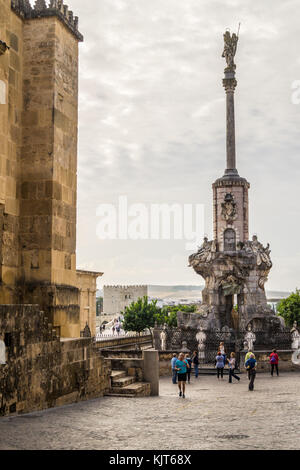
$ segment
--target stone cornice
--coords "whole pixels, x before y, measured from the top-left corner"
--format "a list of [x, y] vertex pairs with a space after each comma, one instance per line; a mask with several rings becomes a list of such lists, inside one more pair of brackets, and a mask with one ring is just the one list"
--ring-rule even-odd
[[245, 187], [249, 189], [250, 187], [250, 183], [244, 178], [238, 176], [238, 177], [233, 178], [223, 177], [218, 179], [214, 182], [212, 186], [213, 188], [220, 187], [225, 187], [240, 186]]
[[34, 8], [32, 8], [29, 0], [11, 0], [11, 7], [13, 11], [21, 17], [25, 19], [30, 19], [56, 16], [70, 31], [74, 35], [78, 41], [82, 42], [83, 38], [82, 34], [78, 30], [78, 16], [73, 17], [73, 12], [68, 10], [68, 6], [63, 4], [63, 0], [51, 0], [49, 5], [46, 4], [45, 0], [36, 0]]

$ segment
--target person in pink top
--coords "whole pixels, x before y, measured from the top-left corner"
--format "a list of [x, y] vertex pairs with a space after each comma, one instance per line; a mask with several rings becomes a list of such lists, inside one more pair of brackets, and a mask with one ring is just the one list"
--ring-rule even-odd
[[276, 369], [277, 376], [279, 376], [279, 372], [278, 368], [279, 358], [276, 349], [274, 349], [270, 355], [269, 360], [270, 360], [271, 368], [271, 375], [273, 378], [274, 368]]

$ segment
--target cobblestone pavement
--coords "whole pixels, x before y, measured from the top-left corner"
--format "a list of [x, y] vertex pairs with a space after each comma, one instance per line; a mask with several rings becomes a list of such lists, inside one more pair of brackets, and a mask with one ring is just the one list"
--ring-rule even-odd
[[300, 449], [300, 373], [286, 373], [278, 378], [263, 374], [257, 374], [254, 393], [247, 390], [248, 380], [245, 373], [239, 383], [228, 384], [226, 376], [222, 382], [213, 376], [202, 376], [187, 386], [186, 399], [178, 398], [177, 386], [173, 385], [169, 378], [162, 378], [160, 385], [160, 397], [140, 398], [129, 398], [107, 397], [21, 416], [0, 418], [0, 449], [100, 449], [115, 450], [152, 449], [156, 450], [209, 449]]

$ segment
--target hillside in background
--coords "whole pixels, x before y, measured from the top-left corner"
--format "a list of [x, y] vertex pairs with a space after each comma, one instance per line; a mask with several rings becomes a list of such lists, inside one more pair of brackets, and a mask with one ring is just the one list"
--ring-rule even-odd
[[[189, 300], [201, 298], [201, 293], [204, 288], [204, 285], [177, 285], [173, 286], [157, 285], [148, 285], [148, 293], [149, 297], [163, 299], [171, 298], [174, 299], [185, 299]], [[291, 293], [284, 291], [267, 291], [267, 299], [279, 299], [287, 297]], [[103, 296], [103, 290], [101, 289], [97, 291], [97, 297]]]

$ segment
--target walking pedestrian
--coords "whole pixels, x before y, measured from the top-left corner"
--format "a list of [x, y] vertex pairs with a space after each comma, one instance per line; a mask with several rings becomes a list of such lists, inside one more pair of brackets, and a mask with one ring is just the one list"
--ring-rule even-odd
[[271, 375], [273, 378], [274, 369], [275, 367], [277, 376], [279, 376], [279, 372], [278, 368], [279, 358], [276, 349], [273, 349], [272, 354], [271, 352], [270, 357], [271, 371]]
[[188, 364], [187, 371], [187, 380], [190, 385], [191, 368], [192, 364], [192, 360], [190, 356], [190, 354], [186, 354], [185, 357], [186, 360]]
[[233, 352], [231, 352], [230, 357], [228, 361], [229, 365], [229, 383], [232, 383], [232, 378], [233, 376], [238, 382], [240, 381], [240, 377], [239, 377], [234, 373], [235, 367], [236, 369], [236, 364], [235, 353]]
[[222, 380], [223, 380], [223, 373], [225, 364], [224, 362], [224, 358], [220, 351], [218, 351], [217, 355], [215, 360], [216, 360], [217, 377], [219, 381], [220, 375]]
[[[253, 353], [254, 358], [255, 360], [255, 356], [252, 350], [250, 349], [248, 349], [248, 351], [245, 357], [245, 363], [244, 361], [245, 368], [247, 368], [246, 365], [246, 363]], [[248, 378], [250, 381], [250, 369], [247, 369], [248, 373]]]
[[177, 355], [178, 354], [174, 353], [172, 359], [171, 359], [172, 377], [172, 382], [173, 384], [177, 384], [177, 371], [176, 369]]
[[219, 350], [221, 353], [224, 359], [224, 366], [226, 363], [226, 355], [224, 342], [220, 342], [219, 349]]
[[255, 358], [253, 353], [252, 352], [249, 359], [248, 359], [246, 363], [246, 367], [249, 372], [250, 381], [249, 384], [249, 391], [253, 391], [254, 389], [254, 383], [256, 375], [256, 370], [257, 362]]
[[199, 362], [198, 351], [194, 351], [192, 358], [192, 362], [194, 366], [195, 379], [196, 378], [197, 380], [199, 373]]
[[187, 366], [187, 362], [184, 357], [184, 353], [180, 353], [176, 362], [176, 368], [178, 375], [178, 379], [179, 397], [185, 398], [185, 392], [186, 378]]

